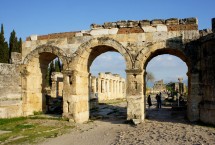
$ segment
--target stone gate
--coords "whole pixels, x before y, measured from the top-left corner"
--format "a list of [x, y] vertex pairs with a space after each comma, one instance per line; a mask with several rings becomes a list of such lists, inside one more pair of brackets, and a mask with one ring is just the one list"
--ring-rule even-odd
[[[188, 104], [187, 115], [190, 121], [194, 121], [201, 120], [207, 123], [215, 124], [215, 32], [215, 19], [212, 20], [212, 26], [213, 32], [210, 30], [198, 30], [198, 20], [195, 18], [188, 18], [182, 19], [173, 18], [165, 20], [159, 19], [152, 20], [107, 22], [101, 25], [96, 24], [92, 24], [90, 30], [86, 30], [74, 32], [57, 33], [39, 36], [33, 35], [27, 38], [22, 47], [21, 62], [14, 58], [14, 64], [16, 64], [20, 73], [20, 81], [19, 86], [21, 86], [20, 97], [20, 102], [18, 107], [21, 112], [12, 116], [23, 116], [30, 115], [37, 111], [43, 111], [45, 108], [45, 102], [44, 91], [46, 70], [50, 61], [57, 57], [60, 58], [63, 64], [63, 116], [77, 122], [86, 122], [89, 118], [89, 92], [88, 88], [89, 84], [89, 70], [92, 63], [96, 57], [103, 53], [110, 51], [118, 52], [124, 57], [126, 64], [127, 84], [126, 84], [127, 114], [127, 119], [138, 119], [143, 122], [146, 114], [145, 98], [146, 86], [145, 77], [146, 73], [145, 69], [149, 61], [158, 55], [165, 54], [170, 54], [178, 57], [186, 63], [188, 68]], [[1, 103], [2, 112], [8, 112], [10, 115], [10, 104], [2, 107]], [[6, 74], [0, 74], [3, 76]]]

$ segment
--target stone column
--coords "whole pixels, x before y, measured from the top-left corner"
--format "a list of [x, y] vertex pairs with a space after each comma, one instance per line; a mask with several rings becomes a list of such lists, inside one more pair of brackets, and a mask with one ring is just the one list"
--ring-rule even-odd
[[101, 81], [101, 92], [104, 93], [105, 91], [105, 80], [103, 78]]
[[92, 92], [95, 93], [96, 93], [96, 77], [94, 76], [91, 77], [91, 82]]
[[141, 69], [129, 69], [131, 70], [126, 70], [127, 78], [127, 88], [126, 92], [127, 96], [127, 104], [128, 102], [127, 111], [127, 119], [130, 120], [132, 119], [137, 120], [140, 122], [142, 122], [143, 121], [145, 117], [144, 108], [144, 85], [143, 74], [143, 70]]
[[57, 96], [57, 89], [58, 91], [57, 85], [57, 81], [54, 74], [56, 73], [52, 73], [51, 78], [52, 82], [51, 91], [51, 96], [52, 98], [56, 98]]
[[98, 93], [101, 93], [101, 80], [98, 76], [98, 87], [97, 90], [98, 88]]
[[114, 78], [113, 83], [113, 94], [117, 93], [116, 92], [116, 82]]

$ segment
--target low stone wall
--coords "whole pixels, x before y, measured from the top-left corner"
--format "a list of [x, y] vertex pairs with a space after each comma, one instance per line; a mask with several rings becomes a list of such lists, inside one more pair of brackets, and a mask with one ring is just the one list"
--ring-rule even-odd
[[19, 69], [19, 65], [11, 64], [2, 64], [1, 62], [0, 67], [0, 109], [0, 118], [6, 118], [17, 117], [22, 115], [22, 107], [21, 88], [21, 78]]

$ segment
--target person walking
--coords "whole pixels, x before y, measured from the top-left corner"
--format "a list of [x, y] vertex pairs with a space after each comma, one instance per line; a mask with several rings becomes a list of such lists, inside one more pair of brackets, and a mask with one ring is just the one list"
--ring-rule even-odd
[[151, 98], [151, 97], [152, 96], [148, 95], [147, 100], [149, 110], [152, 105]]
[[162, 96], [161, 91], [160, 94], [158, 96], [158, 102], [157, 100], [158, 104], [158, 108], [161, 108], [161, 106], [162, 100], [161, 102], [162, 98], [161, 100]]
[[156, 106], [158, 109], [159, 105], [159, 100], [158, 102], [159, 98], [159, 95], [157, 93], [156, 96], [157, 106]]

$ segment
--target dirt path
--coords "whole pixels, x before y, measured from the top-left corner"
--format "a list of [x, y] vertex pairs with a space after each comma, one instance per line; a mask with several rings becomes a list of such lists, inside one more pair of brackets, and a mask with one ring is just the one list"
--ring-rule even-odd
[[184, 144], [188, 145], [199, 144], [210, 145], [215, 144], [215, 128], [211, 127], [207, 127], [201, 126], [195, 124], [191, 124], [184, 119], [184, 111], [171, 111], [171, 109], [167, 107], [158, 110], [154, 107], [148, 110], [148, 114], [147, 118], [144, 123], [134, 126], [136, 125], [125, 124], [125, 113], [126, 115], [125, 103], [121, 103], [113, 106], [112, 105], [106, 106], [100, 106], [100, 112], [102, 116], [107, 119], [98, 120], [85, 124], [81, 124], [79, 125], [69, 133], [55, 138], [46, 140], [45, 142], [41, 143], [41, 145], [79, 145], [135, 145], [150, 144], [154, 145], [161, 144], [166, 145], [170, 144], [179, 145]]

